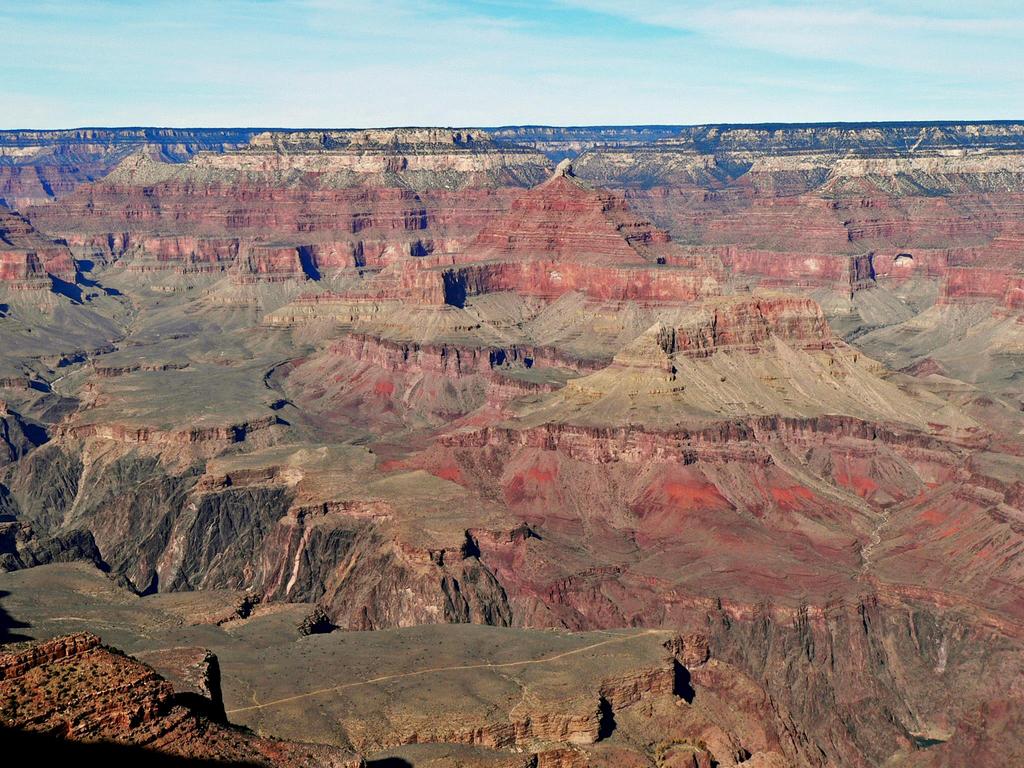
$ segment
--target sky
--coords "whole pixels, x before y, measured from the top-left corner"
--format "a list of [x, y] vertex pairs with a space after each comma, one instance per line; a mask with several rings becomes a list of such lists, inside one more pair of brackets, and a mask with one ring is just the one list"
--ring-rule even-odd
[[1019, 0], [863, 0], [859, 2], [781, 0], [277, 0], [0, 0], [0, 128], [46, 128], [120, 125], [298, 127], [356, 127], [414, 125], [489, 126], [512, 124], [667, 124], [1024, 118], [1024, 3]]

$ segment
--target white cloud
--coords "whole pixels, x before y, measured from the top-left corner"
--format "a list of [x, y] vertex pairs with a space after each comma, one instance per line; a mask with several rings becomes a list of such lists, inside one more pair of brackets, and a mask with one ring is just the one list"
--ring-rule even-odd
[[661, 2], [657, 0], [637, 0], [627, 3], [604, 0], [562, 0], [569, 6], [626, 18], [652, 26], [700, 34], [726, 47], [741, 47], [780, 55], [923, 73], [972, 74], [1021, 80], [1024, 76], [1024, 50], [1019, 43], [1024, 34], [1024, 14], [1020, 7], [996, 2], [989, 13], [984, 13], [985, 3], [963, 5], [961, 15], [942, 15], [943, 2], [929, 3], [931, 13], [922, 12], [921, 3], [844, 4], [787, 2]]

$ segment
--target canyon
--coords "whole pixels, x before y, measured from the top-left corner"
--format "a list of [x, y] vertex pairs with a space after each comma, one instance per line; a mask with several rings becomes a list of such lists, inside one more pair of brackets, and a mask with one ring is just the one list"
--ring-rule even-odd
[[0, 132], [0, 643], [1, 727], [67, 744], [103, 741], [177, 757], [278, 765], [751, 766], [941, 768], [981, 754], [1007, 766], [1021, 760], [1024, 643], [1024, 124], [994, 123], [444, 128], [303, 131], [118, 129]]

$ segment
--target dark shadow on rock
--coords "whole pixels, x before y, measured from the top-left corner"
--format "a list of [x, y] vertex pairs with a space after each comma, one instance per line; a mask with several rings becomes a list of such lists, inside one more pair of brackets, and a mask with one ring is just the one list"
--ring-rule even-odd
[[82, 290], [77, 284], [68, 282], [51, 274], [51, 292], [68, 298], [73, 302], [77, 304], [82, 304]]
[[59, 361], [57, 365], [58, 368], [62, 368], [86, 362], [88, 358], [85, 353], [79, 352], [63, 356]]
[[[12, 629], [17, 629], [28, 628], [32, 625], [19, 621], [10, 615], [0, 603], [0, 644], [24, 641], [32, 639], [31, 637], [19, 633], [11, 632]], [[5, 591], [0, 591], [0, 601], [11, 593]], [[1, 737], [0, 742], [6, 743]]]
[[413, 764], [407, 760], [397, 757], [387, 757], [379, 759], [366, 761], [366, 768], [413, 768]]
[[173, 698], [174, 702], [212, 720], [226, 724], [227, 720], [223, 704], [198, 693], [187, 691], [179, 692], [175, 691]]
[[473, 557], [480, 558], [481, 552], [478, 543], [467, 530], [465, 533], [465, 539], [462, 545], [460, 554], [463, 559]]
[[258, 763], [236, 762], [189, 758], [170, 755], [147, 749], [108, 742], [88, 743], [66, 740], [53, 735], [47, 735], [0, 727], [0, 741], [8, 755], [22, 754], [44, 765], [99, 765], [109, 768], [121, 766], [135, 768], [139, 766], [165, 768], [211, 768], [229, 766], [256, 766]]
[[155, 572], [154, 572], [148, 585], [140, 590], [138, 589], [134, 591], [141, 597], [153, 595], [159, 593], [159, 575]]
[[45, 428], [40, 424], [22, 419], [19, 424], [25, 437], [35, 446], [37, 447], [45, 443], [50, 439]]
[[301, 246], [297, 249], [301, 267], [305, 275], [311, 280], [318, 281], [321, 279], [321, 273], [316, 263], [312, 248], [307, 246]]
[[597, 740], [602, 740], [610, 737], [617, 727], [613, 709], [609, 701], [602, 696], [599, 702], [598, 712], [599, 716]]
[[83, 274], [79, 273], [76, 279], [76, 284], [89, 288], [95, 288], [100, 290], [109, 296], [118, 296], [122, 295], [119, 290], [105, 286], [97, 280], [87, 277]]
[[674, 678], [673, 693], [682, 698], [688, 703], [692, 703], [695, 696], [695, 691], [692, 686], [690, 673], [685, 666], [674, 660]]
[[465, 276], [460, 274], [453, 270], [449, 270], [443, 273], [443, 282], [444, 300], [445, 304], [460, 308], [464, 308], [468, 292], [468, 286]]

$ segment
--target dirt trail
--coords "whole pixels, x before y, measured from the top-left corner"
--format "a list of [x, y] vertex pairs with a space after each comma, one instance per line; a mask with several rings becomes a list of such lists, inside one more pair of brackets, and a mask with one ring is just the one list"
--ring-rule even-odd
[[266, 708], [340, 690], [427, 674], [478, 669], [495, 669], [545, 664], [607, 645], [624, 642], [665, 632], [665, 630], [650, 629], [641, 633], [620, 636], [542, 658], [498, 663], [488, 662], [473, 664], [429, 668], [403, 673], [380, 676], [375, 678], [332, 686], [249, 706], [230, 709], [225, 712], [229, 715]]

